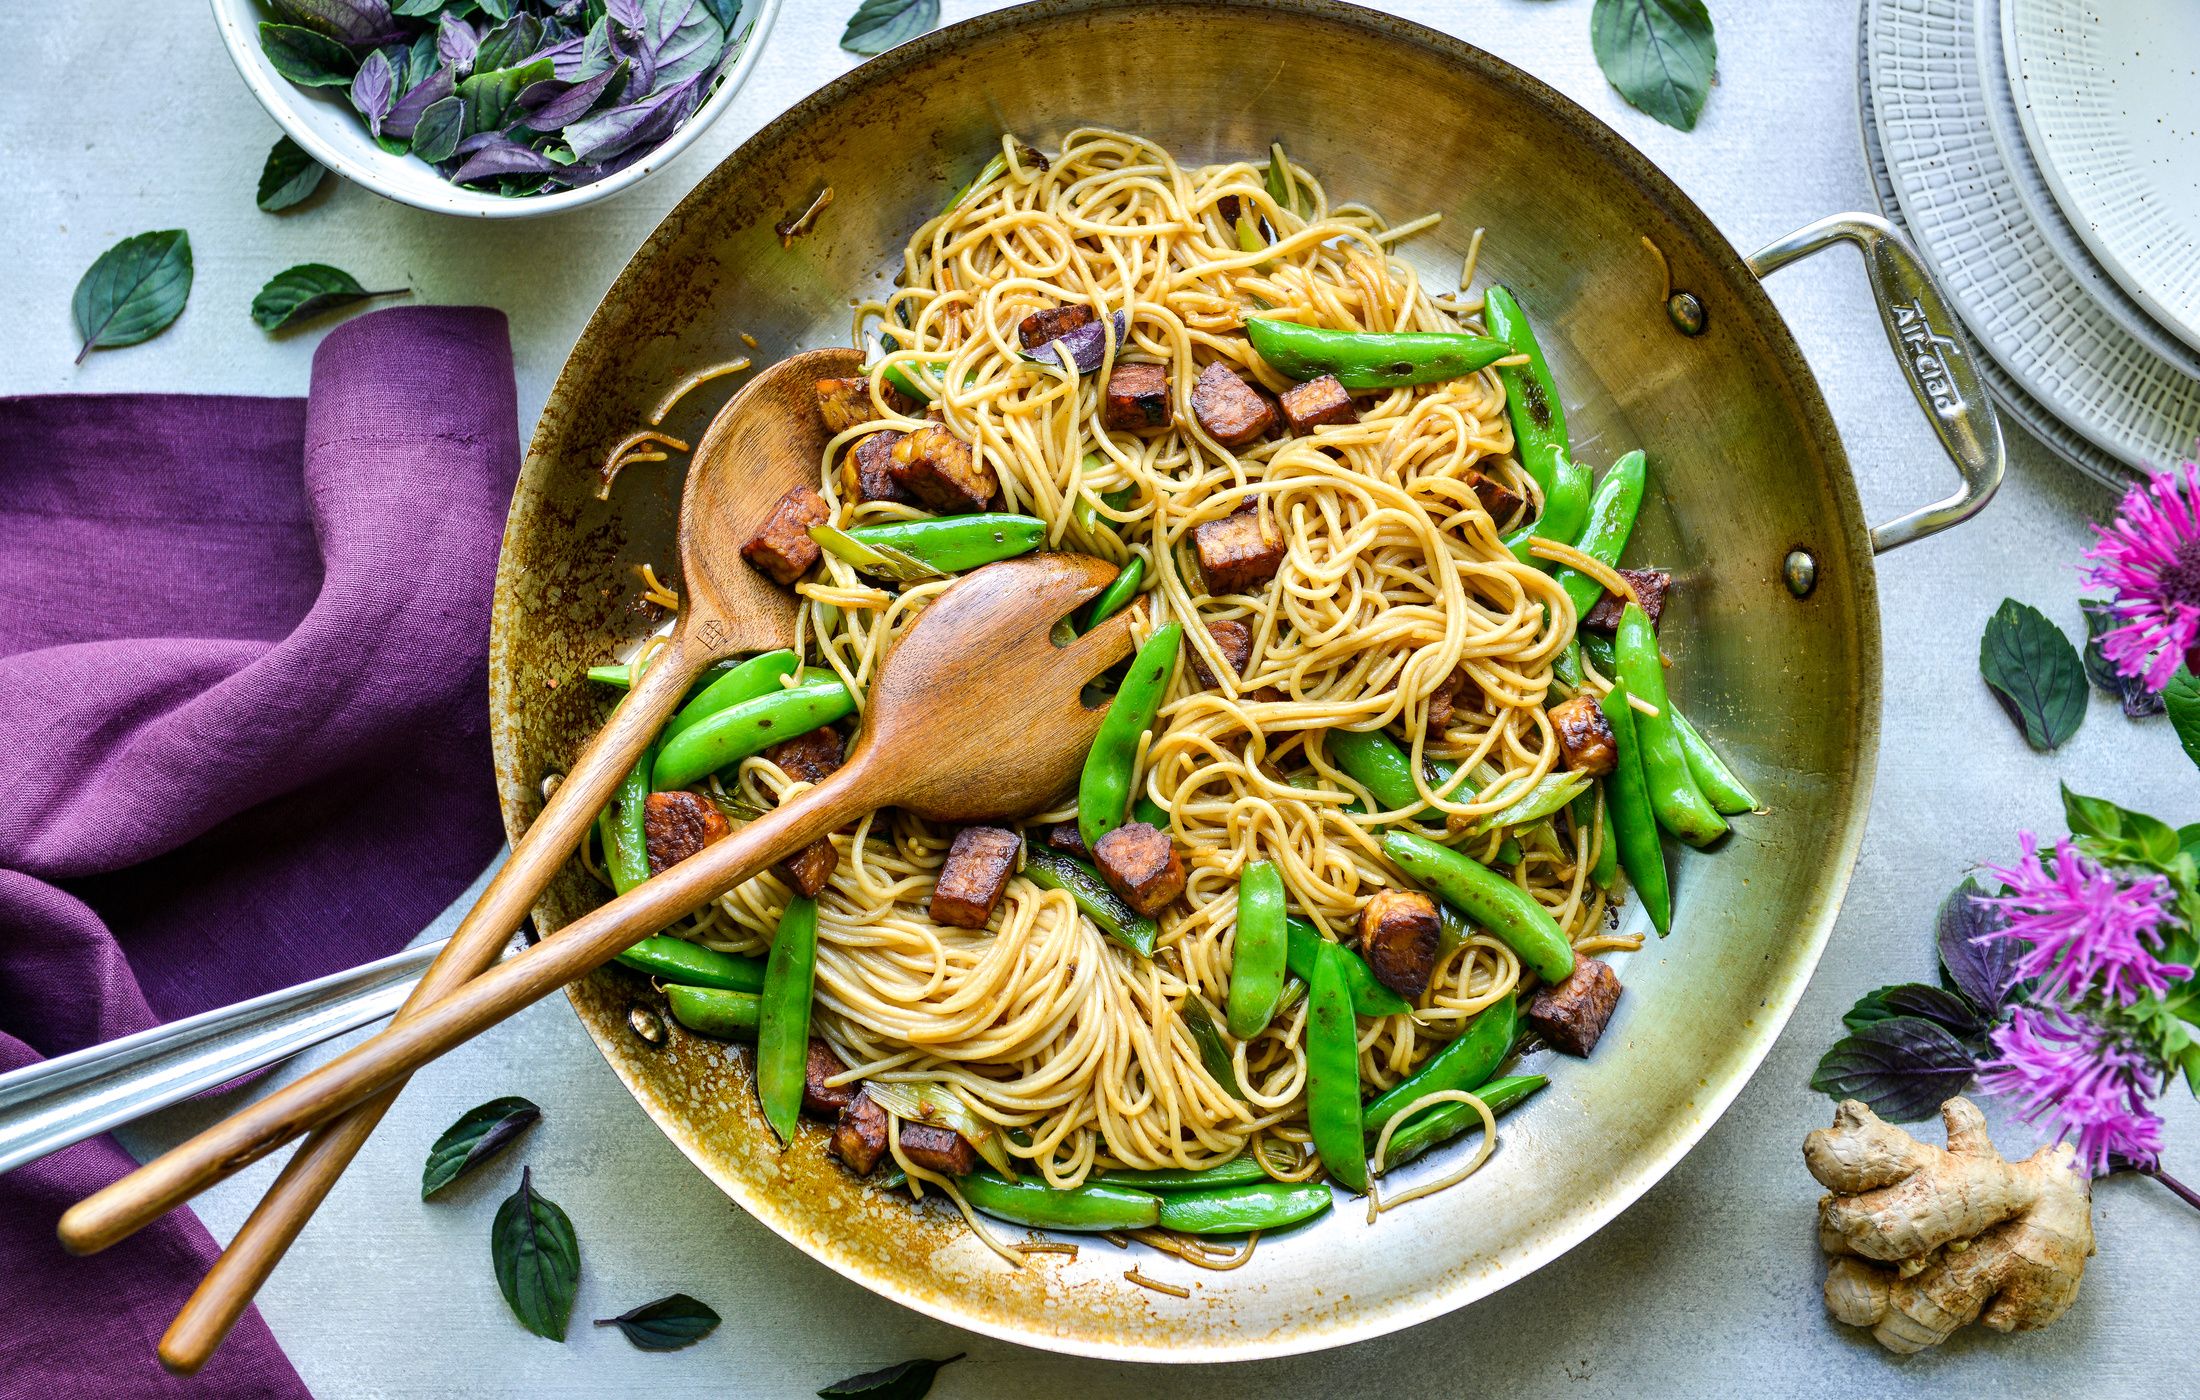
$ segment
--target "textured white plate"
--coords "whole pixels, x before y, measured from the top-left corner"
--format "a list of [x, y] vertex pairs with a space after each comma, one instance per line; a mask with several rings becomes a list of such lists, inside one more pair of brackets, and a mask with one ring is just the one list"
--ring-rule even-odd
[[2110, 275], [2070, 225], [2030, 150], [2009, 78], [2004, 45], [1999, 39], [2006, 0], [1974, 0], [1973, 52], [1990, 131], [2014, 191], [2037, 230], [2058, 259], [2107, 314], [2139, 342], [2188, 374], [2200, 378], [2200, 352], [2169, 332]]
[[1866, 62], [1876, 128], [1900, 209], [1924, 256], [1975, 336], [2018, 386], [2095, 445], [2134, 468], [2169, 463], [2189, 453], [2200, 430], [2200, 381], [2148, 349], [2108, 315], [2053, 253], [2019, 200], [1986, 123], [1986, 101], [1974, 59], [1973, 0], [1869, 0], [1866, 13]]
[[2200, 4], [2192, 0], [2012, 0], [2004, 7], [2001, 38], [2027, 140], [2055, 197], [2075, 230], [2104, 266], [2151, 315], [2190, 345], [2200, 349]]
[[[2071, 429], [2016, 384], [1988, 354], [1976, 367], [2001, 411], [2082, 471], [2120, 491], [2132, 480], [2127, 467]], [[1892, 221], [1908, 233], [1878, 134], [1868, 62], [1871, 3], [1859, 7], [1858, 77], [1860, 134], [1880, 209]]]

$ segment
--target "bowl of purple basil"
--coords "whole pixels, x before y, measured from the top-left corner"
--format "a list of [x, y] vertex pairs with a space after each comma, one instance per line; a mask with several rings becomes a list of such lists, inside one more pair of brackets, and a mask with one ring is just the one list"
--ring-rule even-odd
[[390, 199], [431, 211], [490, 218], [538, 216], [602, 199], [641, 180], [686, 149], [727, 106], [751, 68], [781, 0], [211, 0], [225, 42], [249, 89], [292, 139], [325, 167]]

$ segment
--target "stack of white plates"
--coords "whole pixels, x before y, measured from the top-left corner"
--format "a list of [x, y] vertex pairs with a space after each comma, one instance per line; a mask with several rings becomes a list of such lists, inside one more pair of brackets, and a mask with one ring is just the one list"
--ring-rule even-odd
[[2200, 0], [1866, 0], [1862, 14], [1860, 90], [1864, 139], [1882, 207], [1906, 228], [1991, 362], [1979, 368], [2004, 410], [2071, 460], [2113, 485], [2193, 455], [2200, 435]]

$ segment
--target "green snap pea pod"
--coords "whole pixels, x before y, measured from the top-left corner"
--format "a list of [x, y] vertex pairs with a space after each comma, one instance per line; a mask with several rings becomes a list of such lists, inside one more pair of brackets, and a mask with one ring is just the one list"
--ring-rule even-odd
[[724, 769], [779, 742], [805, 734], [851, 713], [855, 707], [853, 696], [838, 678], [829, 675], [738, 703], [705, 718], [671, 738], [659, 749], [652, 780], [658, 792], [683, 788], [713, 772]]
[[1258, 317], [1244, 323], [1249, 340], [1264, 361], [1284, 375], [1304, 382], [1333, 374], [1346, 389], [1375, 389], [1430, 383], [1465, 377], [1512, 352], [1501, 340], [1463, 332], [1347, 332]]
[[1585, 659], [1594, 665], [1599, 672], [1608, 679], [1616, 678], [1617, 663], [1612, 637], [1608, 634], [1584, 629], [1577, 633]]
[[1573, 972], [1573, 955], [1568, 939], [1547, 911], [1518, 885], [1468, 857], [1412, 833], [1394, 831], [1383, 836], [1384, 853], [1407, 874], [1510, 946], [1527, 966], [1548, 983], [1558, 984]]
[[[1385, 1172], [1482, 1123], [1480, 1115], [1471, 1105], [1459, 1101], [1436, 1105], [1404, 1122], [1393, 1134], [1384, 1156]], [[1545, 1086], [1549, 1080], [1544, 1075], [1523, 1075], [1492, 1081], [1473, 1091], [1487, 1105], [1493, 1116], [1500, 1116]]]
[[1570, 638], [1553, 662], [1553, 674], [1561, 683], [1577, 691], [1585, 684], [1585, 678], [1581, 662], [1581, 648], [1577, 638]]
[[1246, 865], [1239, 886], [1231, 968], [1226, 1001], [1226, 1023], [1231, 1034], [1240, 1040], [1250, 1040], [1268, 1026], [1280, 1001], [1286, 970], [1288, 941], [1285, 912], [1285, 887], [1280, 873], [1271, 862], [1257, 861]]
[[[624, 894], [649, 878], [646, 825], [646, 803], [650, 792], [653, 746], [647, 746], [620, 782], [610, 802], [599, 814], [597, 824], [606, 870], [617, 894]], [[642, 664], [639, 660], [626, 666], [629, 687], [638, 681]]]
[[1146, 571], [1145, 558], [1134, 554], [1120, 570], [1116, 577], [1094, 600], [1087, 612], [1079, 630], [1088, 631], [1132, 601], [1137, 595]]
[[1137, 652], [1098, 730], [1083, 769], [1079, 791], [1079, 828], [1088, 849], [1096, 848], [1101, 838], [1122, 824], [1133, 795], [1139, 740], [1153, 724], [1174, 672], [1183, 629], [1181, 623], [1170, 623], [1158, 630]]
[[1565, 414], [1537, 337], [1513, 295], [1505, 287], [1493, 285], [1485, 293], [1483, 318], [1491, 336], [1505, 344], [1509, 355], [1525, 356], [1527, 364], [1500, 366], [1495, 370], [1505, 391], [1507, 411], [1513, 428], [1516, 456], [1548, 493], [1551, 473], [1548, 464], [1539, 470], [1538, 460], [1546, 464], [1570, 453]]
[[813, 899], [797, 896], [788, 903], [772, 942], [760, 998], [761, 1011], [756, 1058], [757, 1090], [764, 1114], [783, 1143], [791, 1141], [798, 1125], [806, 1070], [816, 954], [817, 906]]
[[1606, 784], [1606, 820], [1611, 844], [1660, 936], [1670, 933], [1671, 900], [1669, 879], [1656, 819], [1643, 767], [1636, 712], [1628, 701], [1624, 684], [1616, 686], [1599, 703], [1615, 738], [1616, 765]]
[[1416, 1101], [1432, 1093], [1450, 1090], [1473, 1090], [1486, 1081], [1511, 1050], [1519, 1030], [1516, 997], [1509, 993], [1479, 1014], [1466, 1030], [1410, 1075], [1368, 1103], [1363, 1110], [1363, 1128], [1371, 1136]]
[[1536, 557], [1529, 547], [1532, 539], [1541, 538], [1572, 544], [1576, 542], [1587, 520], [1591, 492], [1592, 472], [1561, 453], [1551, 462], [1550, 483], [1545, 489], [1542, 508], [1536, 520], [1504, 537], [1503, 542], [1520, 562], [1548, 570], [1554, 567], [1550, 562]]
[[1331, 1190], [1325, 1182], [1280, 1183], [1273, 1181], [1161, 1196], [1158, 1222], [1162, 1228], [1195, 1235], [1228, 1235], [1284, 1228], [1327, 1212], [1334, 1202]]
[[1671, 711], [1655, 633], [1641, 606], [1631, 603], [1624, 610], [1615, 639], [1619, 677], [1629, 692], [1657, 710], [1657, 715], [1637, 713], [1634, 718], [1651, 803], [1661, 825], [1688, 843], [1703, 847], [1727, 833], [1728, 825], [1700, 790], [1688, 764]]
[[948, 576], [945, 572], [893, 547], [863, 543], [839, 528], [815, 524], [809, 528], [810, 539], [823, 551], [868, 576], [898, 583], [920, 582]]
[[1206, 1190], [1266, 1182], [1272, 1179], [1249, 1152], [1219, 1166], [1195, 1171], [1176, 1168], [1138, 1170], [1122, 1169], [1106, 1171], [1100, 1179], [1108, 1183], [1160, 1193]]
[[894, 550], [942, 573], [961, 573], [992, 562], [1030, 552], [1044, 541], [1047, 525], [1035, 517], [997, 512], [919, 520], [883, 522], [857, 526], [844, 532], [847, 537], [864, 546]]
[[715, 714], [779, 690], [784, 679], [794, 673], [800, 665], [800, 658], [791, 650], [781, 649], [757, 655], [728, 669], [688, 700], [667, 724], [659, 737], [660, 745]]
[[1690, 770], [1700, 789], [1718, 812], [1730, 815], [1753, 811], [1759, 805], [1753, 794], [1686, 716], [1671, 702], [1668, 696], [1668, 710]]
[[1597, 835], [1597, 818], [1605, 800], [1600, 787], [1583, 793], [1573, 801], [1569, 810], [1569, 819], [1573, 830], [1592, 834], [1592, 839], [1597, 839], [1597, 851], [1590, 870], [1590, 880], [1598, 888], [1608, 890], [1617, 872], [1617, 849], [1607, 814], [1601, 836]]
[[1310, 985], [1306, 1041], [1308, 1130], [1324, 1167], [1338, 1182], [1356, 1193], [1365, 1193], [1368, 1181], [1366, 1142], [1363, 1131], [1358, 1064], [1357, 1027], [1343, 968], [1344, 948], [1328, 944], [1320, 953]]
[[[1095, 532], [1103, 528], [1114, 531], [1122, 528], [1112, 518], [1102, 515], [1086, 496], [1079, 494], [1073, 510], [1076, 518], [1086, 531]], [[1099, 500], [1112, 509], [1121, 510], [1136, 499], [1136, 487], [1122, 487], [1101, 493]], [[1096, 453], [1089, 453], [1082, 459], [1083, 470], [1088, 473], [1098, 471], [1104, 460]]]
[[752, 993], [762, 990], [766, 965], [761, 959], [727, 954], [677, 937], [658, 933], [617, 955], [617, 962], [669, 984]]
[[[630, 667], [625, 663], [608, 663], [588, 668], [586, 675], [588, 680], [624, 690], [630, 687]], [[692, 684], [682, 703], [690, 701], [730, 671], [746, 663], [742, 660], [729, 659], [712, 663]]]
[[1036, 1180], [1010, 1181], [991, 1172], [982, 1171], [959, 1179], [957, 1184], [968, 1203], [978, 1211], [1012, 1223], [1036, 1228], [1076, 1232], [1122, 1231], [1150, 1227], [1159, 1220], [1162, 1199], [1152, 1193], [1102, 1182], [1089, 1182], [1068, 1190], [1047, 1187]]
[[1365, 788], [1384, 810], [1411, 809], [1422, 805], [1407, 751], [1385, 731], [1326, 730], [1323, 742], [1328, 754], [1345, 773]]
[[1139, 913], [1120, 897], [1093, 866], [1069, 854], [1033, 845], [1027, 847], [1022, 875], [1045, 888], [1069, 892], [1080, 911], [1106, 934], [1143, 957], [1152, 958], [1159, 927], [1153, 919]]
[[[1641, 450], [1634, 450], [1617, 460], [1597, 486], [1587, 508], [1586, 520], [1575, 547], [1606, 565], [1616, 566], [1632, 530], [1646, 486], [1646, 456]], [[1571, 566], [1561, 566], [1552, 574], [1572, 599], [1577, 620], [1594, 607], [1604, 591], [1601, 585]]]
[[1244, 1101], [1248, 1095], [1235, 1073], [1234, 1062], [1228, 1045], [1204, 1002], [1195, 997], [1184, 1000], [1180, 1013], [1200, 1055], [1202, 1066], [1213, 1079], [1234, 1097]]
[[1355, 1015], [1373, 1017], [1408, 1014], [1412, 1006], [1396, 993], [1376, 980], [1371, 969], [1359, 955], [1339, 944], [1331, 944], [1311, 922], [1296, 916], [1286, 918], [1286, 966], [1293, 976], [1311, 985], [1316, 964], [1327, 947], [1337, 947], [1343, 955], [1340, 968]]
[[756, 1034], [761, 1016], [759, 995], [754, 992], [684, 986], [671, 986], [666, 989], [670, 1010], [678, 1024], [698, 1033], [724, 1039], [748, 1039]]
[[1171, 821], [1169, 812], [1141, 791], [1132, 804], [1133, 819], [1161, 830], [1169, 829]]
[[1523, 857], [1523, 849], [1519, 839], [1508, 834], [1500, 843], [1494, 858], [1497, 865], [1509, 868], [1517, 866]]
[[1571, 802], [1587, 788], [1592, 779], [1575, 770], [1553, 770], [1536, 781], [1504, 808], [1478, 821], [1471, 829], [1472, 835], [1483, 835], [1501, 828], [1523, 826], [1551, 815]]
[[1453, 953], [1471, 934], [1471, 929], [1464, 917], [1448, 904], [1438, 901], [1439, 931], [1438, 956], [1439, 964]]
[[630, 688], [630, 667], [625, 663], [613, 662], [590, 667], [586, 674], [588, 680], [612, 686], [622, 690]]

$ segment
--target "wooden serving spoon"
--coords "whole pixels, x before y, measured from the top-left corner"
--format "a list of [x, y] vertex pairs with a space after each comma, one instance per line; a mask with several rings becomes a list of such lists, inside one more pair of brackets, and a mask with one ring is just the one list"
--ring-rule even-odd
[[1042, 809], [1066, 795], [1077, 776], [1105, 710], [1085, 708], [1079, 691], [1131, 649], [1131, 608], [1059, 648], [1049, 636], [1057, 621], [1097, 594], [1116, 574], [1115, 566], [1085, 555], [1038, 554], [985, 566], [946, 589], [891, 651], [870, 691], [864, 718], [845, 765], [821, 783], [454, 990], [315, 1072], [261, 1100], [74, 1206], [59, 1222], [62, 1242], [77, 1254], [103, 1249], [281, 1144], [368, 1099], [429, 1061], [600, 965], [620, 952], [807, 845], [878, 808], [894, 804], [939, 822], [997, 819]]
[[[792, 646], [796, 633], [796, 599], [745, 563], [739, 552], [778, 499], [794, 486], [814, 483], [828, 435], [815, 408], [814, 382], [859, 373], [862, 352], [838, 347], [799, 354], [764, 370], [721, 408], [691, 457], [678, 530], [682, 580], [689, 593], [670, 638], [607, 725], [585, 749], [395, 1018], [399, 1024], [494, 965], [541, 895], [580, 843], [626, 773], [706, 667], [729, 656]], [[320, 1130], [295, 1153], [165, 1334], [159, 1350], [163, 1365], [180, 1374], [195, 1373], [211, 1356], [403, 1088], [401, 1082]]]

